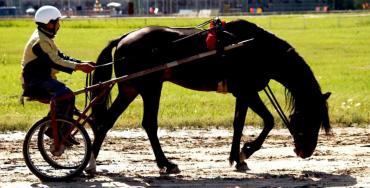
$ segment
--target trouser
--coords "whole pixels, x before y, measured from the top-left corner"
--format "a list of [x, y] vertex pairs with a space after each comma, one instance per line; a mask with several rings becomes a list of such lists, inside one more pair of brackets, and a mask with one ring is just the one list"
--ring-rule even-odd
[[61, 116], [68, 117], [66, 118], [72, 119], [75, 102], [75, 98], [72, 91], [62, 83], [58, 81], [53, 79], [49, 79], [49, 80], [42, 82], [41, 85], [51, 97], [51, 99], [55, 98], [55, 111], [56, 115]]
[[[55, 102], [55, 112], [57, 116], [62, 116], [67, 118], [72, 119], [75, 102], [75, 96], [74, 96], [72, 91], [62, 83], [54, 79], [46, 79], [48, 80], [44, 80], [35, 82], [28, 84], [25, 85], [27, 89], [31, 90], [34, 94], [32, 97], [36, 98], [40, 97], [41, 98], [45, 98], [45, 94], [49, 99], [56, 99]], [[64, 96], [68, 96], [69, 97], [64, 97]], [[41, 96], [36, 96], [39, 95]]]

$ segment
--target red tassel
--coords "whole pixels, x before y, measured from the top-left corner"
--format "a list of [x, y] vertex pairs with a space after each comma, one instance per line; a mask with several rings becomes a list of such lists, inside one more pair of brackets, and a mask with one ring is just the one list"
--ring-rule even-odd
[[[212, 50], [216, 49], [216, 40], [217, 42], [216, 34], [214, 30], [212, 30], [208, 32], [206, 40], [206, 43], [208, 50]], [[215, 27], [214, 22], [210, 22], [210, 27], [211, 29]], [[225, 27], [226, 23], [225, 21], [220, 22], [222, 23], [222, 27]]]
[[208, 32], [206, 40], [206, 42], [208, 50], [212, 50], [216, 49], [216, 34], [215, 36], [214, 32]]

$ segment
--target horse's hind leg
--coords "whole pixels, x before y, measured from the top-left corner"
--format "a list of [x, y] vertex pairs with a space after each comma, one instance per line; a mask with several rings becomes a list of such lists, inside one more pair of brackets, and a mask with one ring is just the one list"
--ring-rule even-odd
[[132, 87], [126, 86], [124, 87], [119, 87], [119, 92], [111, 107], [109, 108], [107, 112], [104, 121], [104, 125], [102, 121], [101, 124], [96, 127], [96, 132], [93, 144], [92, 149], [94, 156], [94, 157], [90, 159], [90, 164], [86, 170], [87, 171], [93, 172], [95, 171], [94, 164], [97, 157], [99, 153], [100, 149], [108, 131], [112, 128], [114, 124], [117, 119], [134, 99], [135, 99], [138, 94], [136, 90]]
[[239, 153], [240, 149], [240, 142], [245, 121], [248, 107], [248, 102], [245, 96], [236, 96], [236, 102], [234, 119], [233, 126], [234, 130], [233, 137], [232, 145], [230, 155], [229, 161], [231, 166], [235, 161], [236, 163], [236, 167], [238, 171], [243, 171], [248, 170], [247, 164], [243, 161], [240, 161]]
[[257, 95], [250, 96], [253, 98], [250, 98], [249, 107], [258, 115], [262, 118], [264, 122], [264, 126], [262, 131], [259, 136], [255, 140], [251, 142], [245, 143], [240, 154], [241, 158], [240, 160], [242, 161], [249, 158], [254, 152], [260, 149], [264, 141], [273, 127], [274, 125], [274, 120], [272, 115], [267, 108], [257, 93], [255, 94]]
[[144, 111], [142, 125], [146, 132], [150, 141], [156, 159], [157, 165], [161, 170], [160, 173], [165, 173], [170, 174], [179, 173], [180, 171], [177, 165], [171, 162], [166, 158], [162, 149], [157, 135], [158, 125], [157, 119], [159, 107], [160, 95], [161, 95], [162, 83], [148, 84], [147, 82], [146, 84], [148, 87], [143, 88], [140, 92], [143, 99]]

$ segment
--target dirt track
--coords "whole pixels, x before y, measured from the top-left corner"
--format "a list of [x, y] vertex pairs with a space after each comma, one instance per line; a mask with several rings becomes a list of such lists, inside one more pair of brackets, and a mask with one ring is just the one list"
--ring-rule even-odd
[[[143, 129], [124, 131], [112, 131], [105, 143], [98, 159], [98, 175], [94, 177], [83, 177], [74, 179], [70, 182], [52, 183], [41, 183], [26, 167], [22, 157], [22, 141], [25, 133], [20, 132], [14, 133], [0, 134], [0, 187], [123, 187], [134, 186], [143, 187], [147, 186], [172, 187], [295, 187], [305, 186], [324, 187], [370, 187], [370, 130], [355, 128], [333, 129], [334, 137], [328, 137], [320, 135], [318, 146], [313, 156], [308, 159], [301, 159], [296, 157], [293, 151], [292, 140], [287, 130], [273, 130], [261, 150], [257, 151], [247, 162], [251, 170], [243, 173], [234, 171], [234, 167], [230, 167], [228, 161], [232, 133], [228, 130], [213, 129], [209, 130], [188, 130], [166, 131], [162, 129], [159, 133], [161, 142], [167, 157], [177, 164], [182, 171], [179, 175], [160, 176], [158, 172], [149, 142]], [[250, 127], [244, 129], [244, 141], [255, 138], [261, 130]]]

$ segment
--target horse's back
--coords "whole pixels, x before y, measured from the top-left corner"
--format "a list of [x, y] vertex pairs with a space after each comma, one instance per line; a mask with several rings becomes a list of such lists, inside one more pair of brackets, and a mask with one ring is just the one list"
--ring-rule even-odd
[[140, 51], [139, 55], [143, 55], [143, 50], [148, 50], [148, 49], [152, 50], [152, 48], [156, 48], [168, 46], [175, 40], [185, 36], [192, 33], [197, 31], [193, 29], [188, 29], [174, 28], [158, 26], [151, 26], [149, 27], [145, 27], [127, 34], [126, 36], [122, 38], [117, 47], [118, 50], [122, 49], [123, 54], [127, 55], [129, 54], [136, 55], [135, 51], [136, 52]]
[[[223, 41], [224, 45], [228, 45], [252, 38], [255, 39], [244, 47], [228, 52], [226, 56], [218, 55], [211, 57], [199, 59], [190, 64], [171, 69], [172, 73], [171, 78], [167, 77], [167, 80], [188, 88], [203, 90], [209, 89], [208, 84], [214, 89], [214, 85], [223, 80], [227, 79], [234, 88], [244, 88], [255, 91], [260, 90], [267, 84], [272, 74], [280, 62], [275, 57], [281, 57], [282, 52], [286, 53], [287, 48], [291, 46], [284, 41], [254, 24], [244, 20], [236, 20], [226, 24], [225, 30], [232, 34]], [[125, 56], [125, 61], [117, 65], [116, 70], [123, 71], [117, 75], [128, 74], [154, 67], [154, 66], [187, 57], [207, 51], [206, 40], [206, 32], [202, 35], [195, 35], [183, 40], [181, 39], [185, 37], [200, 31], [200, 30], [189, 28], [174, 28], [154, 26], [155, 27], [146, 27], [132, 32], [122, 39], [118, 46], [116, 60]]]

